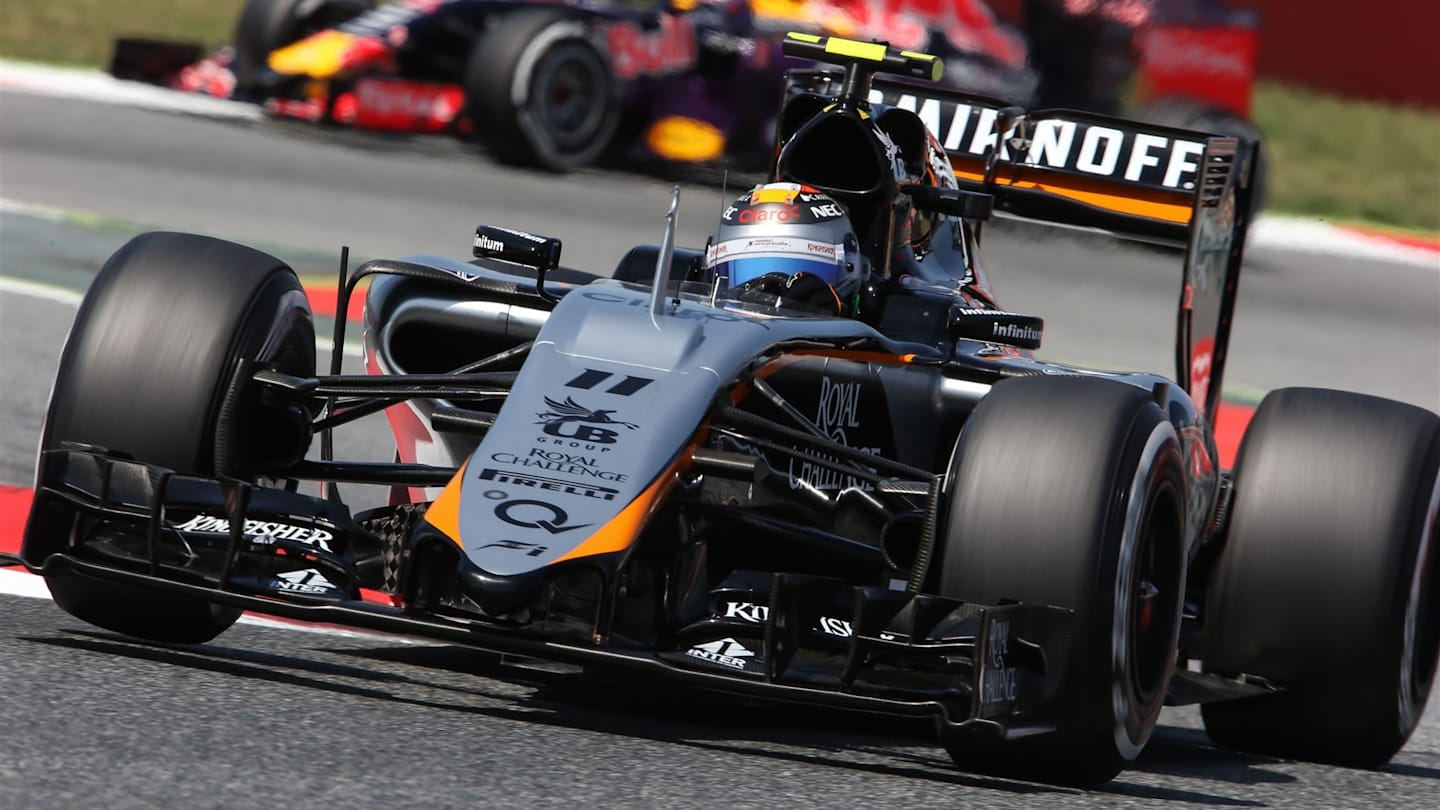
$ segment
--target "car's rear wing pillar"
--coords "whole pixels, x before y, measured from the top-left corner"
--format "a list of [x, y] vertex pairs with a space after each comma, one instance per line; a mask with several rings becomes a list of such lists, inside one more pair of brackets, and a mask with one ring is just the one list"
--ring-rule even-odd
[[1178, 311], [1176, 349], [1176, 378], [1213, 427], [1221, 390], [1231, 325], [1251, 212], [1259, 145], [1230, 138], [1207, 138], [1199, 166], [1190, 219]]
[[1177, 315], [1175, 380], [1185, 389], [1211, 427], [1219, 398], [1250, 215], [1259, 145], [1230, 137], [1212, 137], [1191, 133], [1195, 140], [1194, 157], [1171, 158], [1189, 164], [1178, 189], [1075, 176], [1069, 172], [1004, 162], [995, 170], [983, 173], [965, 160], [955, 159], [959, 184], [995, 195], [995, 208], [1020, 217], [1057, 224], [1100, 229], [1118, 236], [1185, 249]]

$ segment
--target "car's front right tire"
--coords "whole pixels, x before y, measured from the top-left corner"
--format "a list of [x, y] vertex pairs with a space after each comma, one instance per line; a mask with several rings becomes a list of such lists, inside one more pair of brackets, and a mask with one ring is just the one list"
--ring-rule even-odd
[[1175, 663], [1185, 576], [1186, 477], [1177, 433], [1149, 392], [1121, 382], [1088, 376], [1047, 376], [1002, 380], [978, 405], [960, 433], [949, 477], [949, 509], [942, 537], [940, 594], [990, 605], [1007, 599], [1074, 610], [1070, 649], [1053, 702], [1056, 732], [1002, 745], [961, 736], [946, 741], [949, 753], [960, 768], [1066, 784], [1093, 784], [1109, 780], [1139, 755], [1158, 719]]

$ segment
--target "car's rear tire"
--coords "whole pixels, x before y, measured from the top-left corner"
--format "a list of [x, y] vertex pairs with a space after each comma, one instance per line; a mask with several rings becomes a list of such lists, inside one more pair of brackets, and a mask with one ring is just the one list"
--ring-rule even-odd
[[619, 123], [619, 102], [616, 82], [606, 56], [590, 41], [586, 24], [557, 8], [521, 8], [498, 17], [474, 45], [464, 75], [466, 105], [475, 140], [504, 162], [562, 172], [591, 164], [607, 150]]
[[1239, 450], [1228, 533], [1211, 578], [1205, 608], [1203, 652], [1206, 669], [1224, 674], [1259, 675], [1286, 689], [1283, 693], [1201, 707], [1206, 728], [1215, 741], [1237, 750], [1358, 767], [1379, 767], [1402, 747], [1420, 719], [1435, 676], [1440, 644], [1440, 551], [1436, 540], [1440, 493], [1440, 416], [1417, 407], [1354, 393], [1315, 389], [1286, 389], [1270, 393], [1255, 414]]
[[958, 736], [945, 744], [960, 768], [1068, 784], [1092, 784], [1108, 780], [1139, 755], [1159, 716], [1176, 658], [1185, 573], [1186, 482], [1180, 445], [1174, 428], [1146, 390], [1091, 376], [1019, 378], [1001, 382], [982, 400], [960, 433], [950, 476], [948, 517], [944, 526], [940, 594], [991, 605], [1005, 599], [1068, 608], [1075, 612], [1071, 647], [1054, 702], [1057, 732], [999, 746]]
[[[54, 450], [66, 442], [98, 445], [183, 474], [214, 475], [219, 456], [233, 475], [295, 453], [295, 448], [275, 449], [284, 423], [253, 415], [246, 390], [230, 391], [232, 377], [242, 358], [297, 376], [314, 376], [316, 339], [309, 304], [294, 271], [278, 259], [237, 244], [201, 236], [161, 232], [138, 235], [115, 253], [99, 272], [81, 304], [63, 352], [42, 433], [42, 450]], [[156, 641], [202, 643], [221, 633], [239, 617], [239, 611], [191, 599], [153, 593], [71, 574], [54, 574], [45, 578], [58, 605], [78, 618], [110, 630]], [[309, 439], [307, 433], [282, 440], [281, 444]], [[221, 409], [235, 415], [221, 428]]]

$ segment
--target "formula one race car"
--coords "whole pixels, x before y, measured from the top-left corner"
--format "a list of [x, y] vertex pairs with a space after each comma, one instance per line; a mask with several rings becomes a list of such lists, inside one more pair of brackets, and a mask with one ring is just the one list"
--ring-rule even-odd
[[[248, 611], [422, 636], [542, 660], [650, 673], [711, 690], [930, 719], [959, 767], [1067, 783], [1106, 781], [1140, 755], [1164, 704], [1202, 703], [1209, 734], [1234, 748], [1363, 767], [1388, 762], [1416, 726], [1433, 683], [1440, 640], [1440, 556], [1434, 546], [1440, 501], [1440, 415], [1373, 396], [1317, 389], [1276, 390], [1258, 408], [1233, 471], [1220, 470], [1213, 430], [1242, 258], [1255, 148], [1241, 141], [1068, 112], [1025, 112], [933, 88], [940, 60], [875, 44], [796, 33], [785, 44], [791, 56], [843, 66], [843, 73], [792, 76], [770, 179], [725, 210], [715, 239], [701, 251], [674, 247], [675, 200], [660, 244], [635, 246], [606, 279], [560, 266], [560, 240], [486, 225], [476, 229], [471, 262], [424, 256], [341, 267], [341, 314], [357, 281], [371, 279], [364, 315], [366, 375], [340, 374], [346, 319], [337, 320], [329, 373], [317, 375], [311, 314], [292, 269], [253, 249], [201, 236], [157, 232], [137, 237], [109, 259], [84, 299], [66, 345], [45, 422], [36, 490], [20, 556], [71, 614], [112, 631], [165, 642], [206, 643]], [[996, 308], [977, 255], [991, 210], [1184, 242], [1174, 376], [1108, 373], [1036, 360], [1043, 320]], [[335, 460], [331, 431], [383, 410], [396, 434], [396, 463]], [[986, 148], [957, 176], [922, 117], [943, 108], [951, 127]], [[392, 486], [392, 505], [353, 515], [342, 499], [344, 481]], [[911, 99], [922, 113], [869, 100], [872, 92]], [[300, 492], [300, 481], [323, 481], [320, 497]]]
[[588, 0], [404, 0], [378, 4], [371, 0], [247, 0], [231, 46], [202, 59], [200, 45], [121, 39], [110, 69], [116, 77], [162, 83], [188, 91], [259, 102], [273, 115], [382, 131], [457, 134], [476, 141], [504, 161], [562, 171], [588, 165], [607, 154], [632, 162], [704, 163], [726, 158], [743, 168], [763, 171], [773, 140], [773, 114], [786, 66], [798, 66], [781, 52], [781, 39], [786, 29], [842, 27], [905, 36], [945, 58], [973, 67], [964, 74], [966, 89], [1024, 98], [1034, 83], [1024, 71], [1024, 47], [1004, 35], [989, 13], [950, 28], [965, 35], [960, 44], [940, 30], [932, 37], [924, 19], [937, 26], [952, 14], [931, 8], [921, 18], [908, 7], [856, 17], [837, 5], [815, 23], [816, 8], [787, 0], [695, 0], [623, 3]]

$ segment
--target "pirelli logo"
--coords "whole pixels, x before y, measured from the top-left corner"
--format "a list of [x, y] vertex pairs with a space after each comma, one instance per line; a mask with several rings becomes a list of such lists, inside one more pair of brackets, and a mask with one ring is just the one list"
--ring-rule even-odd
[[616, 497], [618, 490], [602, 486], [541, 476], [527, 473], [505, 471], [487, 468], [482, 470], [478, 477], [481, 480], [542, 491], [555, 492], [609, 501]]

